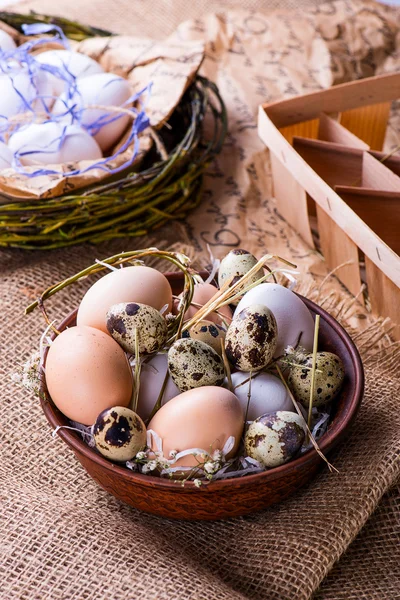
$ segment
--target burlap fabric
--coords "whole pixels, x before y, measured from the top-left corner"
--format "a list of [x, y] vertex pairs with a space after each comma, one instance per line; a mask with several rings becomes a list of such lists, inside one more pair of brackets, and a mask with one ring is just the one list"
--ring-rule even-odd
[[[86, 246], [47, 253], [3, 250], [0, 255], [1, 340], [0, 391], [2, 410], [0, 422], [1, 448], [1, 600], [194, 599], [198, 600], [307, 599], [315, 592], [318, 599], [399, 599], [399, 491], [394, 487], [400, 475], [399, 344], [392, 344], [385, 324], [371, 319], [333, 278], [326, 279], [326, 270], [319, 254], [307, 247], [276, 213], [271, 197], [267, 153], [255, 134], [256, 105], [264, 99], [297, 93], [397, 66], [399, 13], [370, 2], [340, 2], [295, 13], [263, 14], [244, 11], [200, 18], [179, 28], [176, 36], [208, 39], [208, 58], [203, 69], [218, 81], [230, 112], [230, 133], [223, 152], [205, 180], [203, 203], [185, 224], [172, 224], [146, 240], [121, 240], [97, 247]], [[97, 259], [123, 249], [149, 245], [168, 245], [179, 240], [202, 266], [208, 263], [207, 242], [218, 257], [234, 246], [246, 247], [259, 255], [266, 250], [277, 252], [303, 266], [300, 289], [349, 327], [366, 363], [366, 396], [350, 439], [331, 458], [340, 475], [323, 471], [311, 484], [285, 503], [249, 517], [218, 523], [173, 522], [141, 514], [106, 495], [83, 471], [60, 440], [52, 438], [37, 401], [12, 383], [11, 372], [36, 346], [44, 325], [39, 315], [23, 316], [23, 309], [40, 290]], [[40, 0], [20, 6], [79, 17], [84, 21], [126, 32], [138, 31], [139, 24], [126, 16], [144, 3], [121, 0], [106, 9], [99, 3], [58, 2], [57, 9], [47, 0]], [[88, 281], [49, 302], [49, 314], [60, 317], [77, 304]]]

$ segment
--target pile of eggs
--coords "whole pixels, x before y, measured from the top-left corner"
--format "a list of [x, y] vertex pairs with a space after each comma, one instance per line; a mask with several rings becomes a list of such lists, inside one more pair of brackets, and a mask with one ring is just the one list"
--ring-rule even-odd
[[[86, 426], [98, 452], [110, 460], [122, 463], [140, 458], [164, 457], [174, 468], [198, 471], [198, 465], [216, 452], [226, 462], [237, 457], [249, 458], [262, 469], [282, 465], [300, 453], [306, 437], [306, 422], [296, 411], [286, 384], [277, 376], [274, 366], [278, 361], [284, 371], [287, 383], [297, 401], [306, 409], [310, 401], [314, 320], [301, 298], [285, 287], [276, 283], [257, 282], [265, 275], [262, 268], [254, 279], [244, 280], [244, 285], [255, 284], [248, 292], [240, 285], [241, 296], [236, 306], [227, 305], [196, 320], [196, 314], [219, 290], [210, 283], [196, 283], [191, 304], [184, 315], [181, 335], [169, 337], [168, 324], [176, 320], [180, 298], [174, 297], [168, 280], [160, 271], [146, 266], [138, 265], [112, 270], [94, 283], [84, 295], [77, 312], [76, 325], [61, 332], [50, 345], [45, 366], [45, 375], [48, 391], [55, 405], [70, 421]], [[339, 393], [345, 375], [341, 359], [332, 353], [321, 351], [317, 353], [313, 402], [314, 407], [326, 407]], [[243, 250], [233, 250], [221, 261], [218, 278], [219, 285], [232, 286], [257, 264], [257, 258]], [[132, 398], [136, 399], [135, 412], [132, 408]], [[136, 372], [140, 360], [140, 378]]]
[[[129, 115], [113, 107], [127, 107], [131, 102], [132, 93], [128, 82], [123, 78], [104, 71], [100, 64], [88, 56], [66, 49], [56, 49], [40, 51], [40, 45], [23, 46], [17, 47], [13, 39], [5, 32], [0, 29], [0, 126], [1, 130], [0, 153], [0, 170], [15, 167], [67, 163], [86, 160], [96, 161], [102, 159], [119, 141], [122, 135], [132, 121]], [[16, 126], [16, 116], [24, 114], [23, 121]]]

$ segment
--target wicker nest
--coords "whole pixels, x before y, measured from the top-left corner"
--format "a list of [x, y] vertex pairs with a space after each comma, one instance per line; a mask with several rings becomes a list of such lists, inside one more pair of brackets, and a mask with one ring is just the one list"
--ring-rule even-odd
[[[118, 237], [135, 237], [144, 235], [172, 219], [182, 219], [200, 202], [202, 175], [223, 144], [227, 128], [226, 110], [216, 85], [204, 77], [197, 75], [164, 127], [157, 131], [157, 141], [138, 168], [91, 186], [82, 191], [47, 199], [15, 199], [3, 196], [0, 200], [0, 246], [30, 249], [51, 249], [89, 242], [96, 243]], [[22, 24], [39, 22], [56, 24], [62, 28], [66, 36], [76, 41], [95, 36], [110, 36], [109, 32], [64, 19], [34, 14], [26, 15], [0, 12], [0, 20], [20, 31]], [[206, 137], [203, 128], [203, 121], [207, 113], [215, 124], [207, 130], [213, 132]]]

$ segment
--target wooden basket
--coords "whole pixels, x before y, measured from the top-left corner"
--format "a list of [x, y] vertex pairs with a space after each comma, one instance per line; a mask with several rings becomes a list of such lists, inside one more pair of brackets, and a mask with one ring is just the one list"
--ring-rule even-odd
[[[321, 248], [329, 268], [334, 269], [346, 262], [335, 274], [354, 295], [359, 294], [362, 285], [361, 266], [365, 261], [365, 276], [371, 308], [374, 314], [391, 318], [395, 326], [392, 334], [400, 340], [400, 155], [385, 155], [382, 151], [391, 103], [400, 96], [400, 74], [396, 73], [347, 83], [325, 90], [267, 105], [261, 105], [259, 109], [258, 131], [261, 138], [270, 150], [274, 192], [279, 212], [300, 234], [309, 245], [314, 246], [309, 217], [317, 217]], [[366, 299], [360, 294], [360, 301], [364, 303]]]

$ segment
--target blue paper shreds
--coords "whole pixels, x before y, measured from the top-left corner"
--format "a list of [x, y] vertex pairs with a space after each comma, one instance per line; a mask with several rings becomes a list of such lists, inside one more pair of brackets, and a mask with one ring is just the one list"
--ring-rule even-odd
[[[136, 116], [128, 137], [118, 150], [111, 156], [107, 157], [95, 162], [84, 169], [76, 169], [67, 173], [62, 173], [56, 170], [44, 168], [39, 168], [32, 172], [27, 172], [21, 164], [20, 158], [33, 153], [44, 153], [48, 151], [53, 144], [57, 142], [57, 150], [61, 148], [67, 134], [66, 130], [67, 126], [64, 127], [61, 136], [47, 145], [34, 150], [28, 151], [21, 150], [14, 153], [14, 162], [13, 167], [17, 172], [30, 178], [45, 175], [51, 175], [70, 176], [83, 174], [95, 169], [99, 169], [111, 175], [116, 174], [131, 166], [137, 156], [139, 149], [139, 142], [138, 135], [149, 126], [149, 119], [144, 110], [137, 111], [134, 107], [132, 111]], [[131, 158], [118, 167], [113, 169], [108, 164], [129, 148], [133, 143], [133, 152]], [[151, 88], [151, 84], [133, 96], [133, 100], [140, 100], [141, 96], [146, 92], [148, 97]]]
[[68, 38], [65, 35], [61, 27], [54, 24], [37, 23], [33, 24], [23, 24], [21, 27], [25, 35], [35, 35], [56, 31], [59, 37], [55, 36], [51, 40], [57, 39], [63, 44], [66, 49], [70, 49], [70, 46]]
[[[56, 41], [62, 44], [66, 50], [71, 47], [60, 26], [39, 23], [21, 26], [25, 35], [39, 35], [55, 32], [53, 36], [30, 40], [15, 49], [7, 51], [0, 50], [0, 72], [10, 77], [14, 89], [21, 101], [21, 110], [26, 116], [23, 123], [10, 122], [5, 116], [0, 115], [0, 139], [5, 140], [8, 135], [24, 128], [36, 120], [37, 112], [44, 113], [44, 122], [64, 123], [69, 114], [71, 118], [68, 124], [82, 125], [82, 114], [86, 108], [79, 101], [80, 95], [77, 85], [77, 79], [69, 70], [66, 64], [61, 67], [41, 63], [30, 53], [41, 45]], [[150, 125], [145, 110], [151, 94], [151, 83], [138, 93], [132, 95], [122, 106], [127, 108], [135, 115], [130, 132], [126, 140], [113, 155], [95, 162], [84, 169], [76, 169], [66, 173], [41, 167], [31, 172], [26, 171], [21, 163], [21, 158], [33, 153], [44, 153], [55, 147], [59, 150], [67, 135], [67, 125], [63, 127], [61, 136], [46, 146], [41, 146], [34, 150], [27, 151], [22, 148], [14, 153], [13, 168], [19, 173], [31, 178], [46, 175], [70, 176], [83, 174], [94, 169], [99, 169], [112, 175], [124, 170], [134, 162], [139, 150], [138, 135]], [[65, 82], [65, 111], [58, 115], [53, 115], [50, 111], [52, 101], [58, 99], [56, 95], [39, 93], [39, 86], [43, 84], [46, 76], [51, 75]], [[124, 114], [111, 111], [101, 115], [97, 120], [83, 127], [93, 137], [105, 126], [121, 118]], [[35, 92], [32, 97], [25, 97], [14, 83], [14, 77], [18, 74], [28, 75], [31, 86]], [[118, 167], [112, 169], [108, 164], [128, 149], [133, 144], [133, 152], [131, 158]], [[128, 105], [139, 102], [139, 109]]]

